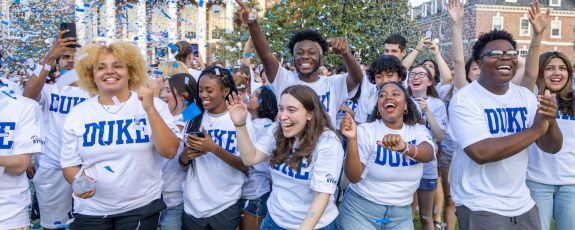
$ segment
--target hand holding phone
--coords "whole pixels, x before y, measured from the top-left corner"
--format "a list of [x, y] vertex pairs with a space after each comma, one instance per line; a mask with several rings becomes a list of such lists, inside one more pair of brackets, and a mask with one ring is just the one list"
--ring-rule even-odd
[[[68, 30], [68, 32], [64, 33], [62, 36], [62, 38], [67, 38], [71, 37], [76, 38], [77, 36], [75, 23], [61, 23], [60, 26], [60, 31]], [[81, 46], [77, 45], [71, 45], [67, 47], [73, 48], [77, 48]]]

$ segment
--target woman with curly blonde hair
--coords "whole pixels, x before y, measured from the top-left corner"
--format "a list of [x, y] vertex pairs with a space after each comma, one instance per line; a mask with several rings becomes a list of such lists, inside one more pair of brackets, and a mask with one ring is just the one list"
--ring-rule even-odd
[[147, 84], [146, 63], [136, 47], [124, 42], [115, 42], [109, 45], [89, 45], [80, 50], [77, 56], [82, 57], [76, 64], [80, 86], [95, 96], [74, 108], [67, 117], [63, 130], [61, 162], [66, 180], [73, 185], [74, 210], [75, 220], [71, 225], [71, 229], [147, 229], [154, 230], [158, 227], [159, 212], [166, 207], [161, 198], [162, 185], [161, 172], [161, 158], [174, 158], [179, 145], [179, 140], [175, 133], [180, 133], [165, 102], [153, 97], [152, 91]]

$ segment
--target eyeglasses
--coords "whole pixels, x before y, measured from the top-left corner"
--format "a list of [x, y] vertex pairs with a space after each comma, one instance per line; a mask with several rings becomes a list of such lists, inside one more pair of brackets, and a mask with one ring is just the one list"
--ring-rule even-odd
[[495, 58], [500, 58], [504, 55], [508, 55], [509, 57], [514, 59], [518, 57], [519, 53], [518, 51], [514, 50], [502, 51], [504, 50], [492, 50], [488, 52], [479, 57], [481, 59], [486, 56], [492, 57]]
[[408, 77], [411, 79], [417, 78], [421, 79], [422, 78], [428, 77], [428, 74], [424, 72], [418, 72], [420, 73], [414, 72], [410, 72], [409, 74], [408, 72]]

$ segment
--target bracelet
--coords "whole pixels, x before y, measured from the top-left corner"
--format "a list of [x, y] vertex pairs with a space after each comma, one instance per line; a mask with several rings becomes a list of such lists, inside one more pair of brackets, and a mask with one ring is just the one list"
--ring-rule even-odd
[[418, 154], [418, 149], [417, 145], [413, 145], [415, 150], [415, 151], [414, 155], [411, 157], [414, 161], [417, 156]]
[[404, 150], [400, 152], [402, 155], [407, 155], [408, 152], [409, 154], [410, 148], [410, 144], [406, 142], [404, 142], [405, 146], [406, 146]]
[[246, 122], [245, 122], [242, 124], [238, 125], [234, 124], [235, 127], [241, 127], [246, 125]]

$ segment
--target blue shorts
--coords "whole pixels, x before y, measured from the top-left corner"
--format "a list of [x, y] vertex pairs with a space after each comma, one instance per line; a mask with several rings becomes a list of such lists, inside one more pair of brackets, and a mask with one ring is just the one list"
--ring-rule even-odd
[[423, 179], [423, 177], [420, 181], [419, 188], [417, 189], [428, 191], [432, 191], [436, 190], [437, 186], [437, 179]]
[[247, 213], [256, 217], [265, 217], [268, 211], [267, 208], [267, 201], [271, 193], [272, 192], [268, 192], [258, 198], [250, 200], [244, 199], [240, 199], [239, 202], [241, 209], [241, 211]]

